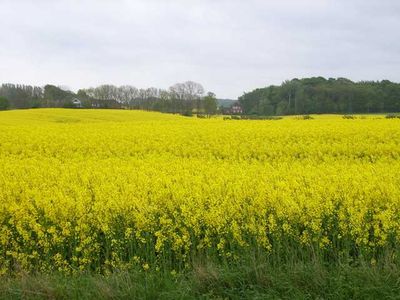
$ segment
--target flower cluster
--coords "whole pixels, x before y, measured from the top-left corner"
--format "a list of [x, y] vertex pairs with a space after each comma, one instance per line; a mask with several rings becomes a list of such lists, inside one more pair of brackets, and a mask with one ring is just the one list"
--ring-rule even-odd
[[291, 247], [303, 248], [335, 256], [348, 255], [372, 255], [398, 245], [400, 236], [400, 120], [370, 118], [349, 120], [333, 116], [317, 117], [309, 122], [287, 117], [278, 121], [246, 121], [228, 122], [221, 119], [200, 119], [137, 111], [74, 110], [48, 109], [40, 110], [0, 112], [0, 274], [20, 270], [78, 272], [87, 270], [104, 272], [138, 266], [145, 270], [167, 266], [173, 271], [188, 267], [197, 254], [219, 259], [238, 260], [246, 251], [255, 250], [270, 253]]

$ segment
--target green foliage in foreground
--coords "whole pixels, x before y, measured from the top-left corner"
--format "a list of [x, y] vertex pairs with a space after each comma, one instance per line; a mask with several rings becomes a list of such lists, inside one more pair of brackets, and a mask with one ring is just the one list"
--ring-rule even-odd
[[2, 278], [0, 285], [0, 291], [1, 299], [399, 299], [400, 291], [400, 269], [396, 266], [387, 264], [378, 266], [363, 264], [355, 266], [344, 265], [328, 266], [318, 263], [300, 263], [277, 266], [249, 262], [240, 266], [226, 266], [208, 263], [195, 265], [192, 271], [181, 274], [152, 270], [146, 271], [141, 270], [125, 272], [116, 272], [108, 276], [84, 274], [73, 276], [65, 276], [57, 273], [49, 275], [33, 275], [21, 274], [15, 277]]

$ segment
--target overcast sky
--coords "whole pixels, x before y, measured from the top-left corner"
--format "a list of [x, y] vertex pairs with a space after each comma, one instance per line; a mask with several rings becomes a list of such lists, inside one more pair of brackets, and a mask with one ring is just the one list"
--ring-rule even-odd
[[112, 0], [81, 1], [53, 0], [0, 0], [0, 83], [10, 82], [43, 85], [47, 83], [66, 86], [74, 90], [107, 83], [118, 85], [129, 84], [141, 88], [152, 87], [167, 88], [175, 83], [190, 80], [201, 83], [207, 90], [215, 92], [219, 98], [236, 98], [246, 91], [272, 84], [279, 84], [286, 79], [314, 76], [345, 77], [355, 80], [376, 80], [387, 79], [400, 82], [400, 0], [394, 0], [236, 0]]

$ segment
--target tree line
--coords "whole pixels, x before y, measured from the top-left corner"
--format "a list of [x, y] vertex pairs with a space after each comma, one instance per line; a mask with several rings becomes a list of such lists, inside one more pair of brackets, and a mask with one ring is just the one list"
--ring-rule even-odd
[[[341, 113], [339, 114], [400, 112], [400, 84], [386, 80], [378, 81], [366, 81], [354, 82], [345, 78], [333, 78], [313, 77], [311, 78], [295, 79], [284, 81], [281, 85], [259, 88], [244, 94], [238, 99], [244, 115], [262, 115], [266, 116], [297, 114]], [[52, 85], [42, 87], [26, 85], [4, 84], [0, 85], [0, 110], [22, 108], [55, 107], [76, 107], [73, 99], [78, 99], [82, 108], [117, 108], [151, 110], [169, 113], [179, 113], [184, 115], [201, 114], [211, 115], [218, 113], [216, 95], [210, 92], [206, 94], [202, 85], [192, 81], [187, 81], [175, 84], [167, 89], [150, 88], [140, 89], [130, 85], [117, 86], [105, 84], [94, 88], [80, 89], [77, 93]]]
[[32, 108], [45, 107], [66, 107], [64, 108], [76, 107], [74, 100], [78, 99], [80, 103], [80, 107], [87, 108], [117, 108], [134, 109], [151, 110], [170, 113], [178, 113], [186, 115], [190, 115], [194, 112], [209, 115], [217, 113], [217, 100], [214, 94], [210, 92], [206, 93], [202, 85], [192, 81], [187, 81], [175, 84], [168, 89], [159, 89], [155, 88], [139, 89], [131, 85], [117, 86], [106, 84], [93, 88], [81, 89], [76, 93], [61, 88], [53, 85], [47, 85], [43, 87], [26, 85], [4, 84], [0, 85], [0, 109]]
[[272, 85], [264, 88], [258, 88], [239, 97], [239, 102], [242, 107], [244, 114], [269, 115], [315, 114], [330, 113], [350, 114], [355, 113], [367, 113], [400, 112], [400, 84], [386, 80], [378, 81], [366, 81], [354, 82], [345, 78], [332, 78], [326, 79], [322, 77], [313, 77], [311, 78], [295, 79], [284, 81], [281, 85], [277, 86]]

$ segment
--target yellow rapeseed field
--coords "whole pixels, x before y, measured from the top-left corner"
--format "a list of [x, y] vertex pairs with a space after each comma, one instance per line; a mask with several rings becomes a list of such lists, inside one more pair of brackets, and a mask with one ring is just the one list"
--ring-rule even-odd
[[386, 119], [382, 116], [370, 116], [344, 119], [340, 116], [317, 116], [312, 120], [303, 120], [292, 117], [276, 120], [257, 121], [190, 118], [158, 113], [134, 111], [42, 109], [0, 112], [0, 274], [21, 270], [45, 272], [55, 270], [70, 273], [86, 270], [100, 272], [137, 266], [145, 270], [167, 266], [179, 270], [189, 267], [194, 257], [200, 255], [228, 261], [238, 260], [249, 251], [268, 253], [283, 253], [301, 249], [334, 257], [351, 257], [363, 255], [373, 258], [398, 246], [400, 235], [400, 119]]

